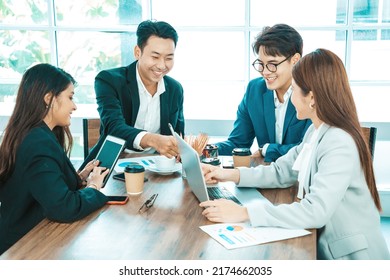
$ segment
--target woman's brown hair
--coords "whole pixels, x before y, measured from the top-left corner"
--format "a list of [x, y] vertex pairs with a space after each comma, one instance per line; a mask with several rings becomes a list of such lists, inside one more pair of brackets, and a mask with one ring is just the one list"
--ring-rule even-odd
[[[14, 169], [16, 158], [17, 149], [30, 130], [40, 125], [50, 109], [53, 98], [61, 93], [71, 84], [77, 84], [72, 76], [61, 69], [52, 65], [43, 63], [35, 65], [27, 70], [22, 77], [18, 90], [15, 107], [4, 132], [4, 136], [0, 148], [0, 183], [6, 181], [11, 175]], [[66, 153], [69, 155], [73, 142], [69, 127], [54, 127], [53, 132]], [[49, 104], [45, 104], [44, 97], [47, 93], [52, 93], [52, 97]]]
[[381, 206], [373, 169], [373, 164], [371, 155], [368, 144], [365, 140], [359, 121], [355, 104], [345, 68], [340, 58], [331, 51], [323, 49], [318, 49], [306, 55], [301, 59], [297, 63], [293, 68], [292, 76], [295, 82], [302, 90], [305, 95], [312, 91], [315, 102], [315, 106], [318, 118], [329, 125], [343, 129], [350, 134], [356, 143], [359, 154], [360, 161], [370, 193], [378, 210], [381, 211]]

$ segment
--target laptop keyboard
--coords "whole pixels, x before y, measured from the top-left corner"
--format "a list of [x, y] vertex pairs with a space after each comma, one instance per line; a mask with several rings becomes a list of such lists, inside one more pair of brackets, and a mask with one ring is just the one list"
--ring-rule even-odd
[[242, 205], [241, 203], [230, 191], [223, 187], [209, 187], [207, 188], [208, 194], [210, 199], [215, 200], [213, 199], [218, 199], [223, 198], [234, 201], [235, 202], [240, 205]]

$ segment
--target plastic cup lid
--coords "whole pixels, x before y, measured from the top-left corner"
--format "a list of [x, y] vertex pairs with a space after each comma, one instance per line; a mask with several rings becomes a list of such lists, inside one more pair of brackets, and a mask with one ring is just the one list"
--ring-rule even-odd
[[138, 164], [130, 164], [125, 167], [125, 172], [130, 173], [140, 173], [145, 171], [145, 169], [142, 165]]

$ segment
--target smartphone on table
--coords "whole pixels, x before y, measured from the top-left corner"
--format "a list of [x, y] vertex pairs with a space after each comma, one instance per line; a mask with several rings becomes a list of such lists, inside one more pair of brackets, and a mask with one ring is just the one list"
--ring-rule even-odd
[[123, 205], [127, 203], [129, 199], [130, 198], [126, 195], [123, 195], [119, 196], [107, 196], [109, 200], [106, 204], [113, 205]]

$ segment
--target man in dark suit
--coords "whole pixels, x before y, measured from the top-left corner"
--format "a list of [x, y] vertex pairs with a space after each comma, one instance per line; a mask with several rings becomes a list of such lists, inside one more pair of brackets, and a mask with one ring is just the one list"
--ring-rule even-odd
[[183, 96], [183, 89], [180, 83], [166, 75], [172, 68], [174, 64], [174, 54], [178, 38], [175, 29], [167, 23], [147, 20], [139, 24], [137, 31], [137, 44], [134, 49], [135, 62], [127, 66], [101, 71], [95, 78], [95, 89], [99, 113], [101, 119], [100, 138], [97, 144], [92, 149], [85, 162], [95, 158], [97, 153], [105, 138], [109, 134], [126, 140], [126, 148], [138, 151], [153, 152], [155, 151], [170, 158], [179, 154], [177, 144], [168, 127], [168, 123], [172, 124], [176, 132], [184, 135]]
[[293, 28], [284, 24], [278, 24], [271, 27], [266, 27], [257, 37], [253, 45], [253, 51], [259, 56], [252, 65], [263, 77], [252, 80], [248, 85], [246, 92], [237, 110], [237, 118], [234, 123], [234, 127], [227, 140], [216, 144], [220, 155], [231, 155], [233, 149], [237, 147], [250, 149], [256, 137], [259, 150], [255, 152], [253, 156], [263, 156], [266, 162], [274, 161], [294, 146], [300, 143], [307, 129], [311, 123], [309, 119], [301, 121], [296, 118], [296, 111], [290, 100], [291, 92], [292, 68], [302, 55], [303, 41], [299, 33]]

